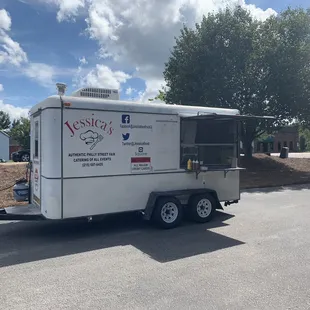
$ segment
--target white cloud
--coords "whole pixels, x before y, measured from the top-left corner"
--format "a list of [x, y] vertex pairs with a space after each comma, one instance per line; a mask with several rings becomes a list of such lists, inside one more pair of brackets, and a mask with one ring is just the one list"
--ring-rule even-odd
[[85, 6], [85, 2], [90, 1], [88, 0], [27, 0], [28, 5], [29, 4], [33, 4], [35, 5], [39, 3], [43, 5], [46, 5], [53, 8], [54, 7], [58, 9], [57, 15], [57, 19], [59, 22], [66, 21], [75, 21], [75, 17], [79, 15], [79, 14]]
[[134, 88], [131, 87], [127, 88], [125, 92], [127, 96], [128, 95], [132, 95], [132, 94], [137, 92], [138, 91]]
[[238, 4], [242, 7], [246, 9], [256, 18], [263, 21], [273, 15], [277, 15], [277, 12], [274, 10], [270, 8], [269, 8], [265, 10], [262, 9], [253, 4], [247, 4], [246, 5], [245, 0], [239, 0], [239, 2]]
[[83, 0], [54, 0], [55, 3], [59, 5], [59, 10], [57, 14], [57, 18], [59, 22], [60, 22], [67, 19], [73, 19], [74, 21], [74, 17], [78, 15], [79, 9], [84, 8], [85, 4], [85, 1]]
[[201, 19], [202, 15], [229, 5], [231, 6], [239, 4], [248, 9], [259, 18], [265, 18], [271, 11], [264, 11], [252, 5], [246, 5], [243, 0], [233, 0], [229, 1], [221, 0], [160, 0], [154, 1], [134, 0], [92, 0], [89, 9], [89, 15], [86, 20], [88, 25], [88, 30], [90, 37], [98, 41], [101, 45], [104, 51], [108, 51], [114, 55], [115, 60], [124, 61], [140, 68], [140, 76], [148, 78], [149, 73], [154, 78], [162, 75], [164, 63], [168, 58], [171, 48], [174, 43], [174, 37], [178, 35], [184, 22], [190, 26], [192, 26]]
[[127, 81], [131, 76], [122, 71], [112, 71], [109, 67], [102, 65], [96, 65], [96, 68], [92, 70], [85, 75], [82, 75], [79, 67], [76, 77], [75, 75], [74, 82], [75, 86], [82, 87], [88, 86], [95, 87], [110, 88], [114, 88], [119, 89], [121, 84]]
[[9, 27], [4, 28], [8, 22], [4, 22], [2, 26], [3, 28], [0, 27], [0, 65], [3, 64], [10, 64], [18, 67], [23, 63], [28, 62], [27, 55], [21, 47], [19, 43], [13, 40], [5, 31], [7, 28], [9, 31]]
[[262, 20], [275, 13], [272, 9], [263, 10], [253, 5], [247, 5], [244, 0], [158, 0], [154, 1], [134, 0], [90, 0], [89, 14], [86, 20], [88, 26], [87, 29], [91, 38], [98, 41], [105, 55], [113, 55], [114, 61], [139, 68], [138, 76], [146, 80], [147, 87], [146, 92], [143, 97], [154, 92], [152, 85], [155, 83], [159, 84], [163, 82], [162, 74], [164, 69], [164, 64], [167, 60], [170, 54], [170, 50], [174, 43], [174, 38], [179, 35], [180, 31], [184, 23], [191, 27], [197, 22], [201, 20], [203, 14], [230, 6], [240, 5], [248, 10], [257, 18]]
[[6, 31], [9, 31], [11, 27], [11, 19], [7, 11], [3, 9], [1, 9], [0, 12], [0, 29], [2, 29]]
[[27, 56], [21, 47], [18, 42], [14, 41], [7, 33], [11, 28], [11, 18], [9, 14], [6, 10], [2, 9], [0, 12], [0, 64], [11, 64], [18, 67], [23, 63], [27, 61]]
[[79, 61], [81, 65], [89, 64], [88, 63], [88, 62], [84, 56], [80, 58]]
[[0, 100], [0, 111], [3, 111], [9, 114], [11, 119], [11, 120], [18, 119], [21, 117], [28, 117], [28, 115], [29, 109], [27, 108], [17, 107], [13, 105], [4, 103], [3, 100]]
[[[66, 68], [58, 68], [42, 63], [29, 62], [26, 52], [22, 48], [19, 43], [13, 40], [8, 33], [11, 28], [11, 18], [9, 14], [6, 10], [0, 10], [0, 66], [12, 73], [21, 74], [35, 81], [40, 85], [55, 90], [55, 80], [56, 76], [72, 76], [75, 72], [75, 70]], [[8, 109], [13, 110], [14, 106], [7, 105]], [[0, 90], [3, 90], [3, 86], [0, 83]], [[84, 63], [86, 60], [84, 57]]]
[[28, 77], [33, 80], [37, 82], [41, 85], [48, 88], [53, 87], [55, 88], [55, 83], [54, 79], [55, 75], [55, 70], [53, 67], [46, 64], [40, 63], [30, 63], [23, 69], [23, 73]]
[[0, 85], [0, 91], [1, 93], [4, 89], [3, 85], [1, 83]]
[[[244, 0], [126, 0], [30, 0], [38, 2], [52, 4], [58, 7], [57, 17], [58, 21], [70, 20], [82, 16], [86, 13], [87, 32], [91, 38], [99, 43], [99, 51], [103, 59], [111, 58], [120, 65], [126, 67], [139, 68], [135, 75], [146, 81], [146, 91], [141, 95], [142, 99], [155, 96], [163, 83], [163, 76], [164, 64], [168, 59], [172, 47], [175, 42], [174, 38], [179, 35], [183, 24], [192, 27], [201, 20], [202, 16], [217, 10], [240, 5], [250, 11], [252, 15], [262, 20], [277, 12], [271, 9], [264, 10], [252, 4], [248, 5]], [[81, 74], [81, 66], [85, 64], [83, 57], [74, 80], [77, 86], [87, 85], [105, 87], [120, 87], [120, 84], [129, 79], [129, 75], [121, 71], [113, 71], [101, 64], [86, 74]]]
[[[159, 90], [161, 90], [164, 85], [165, 87], [165, 83], [163, 79], [150, 79], [146, 80], [146, 88], [144, 92], [140, 93], [139, 99], [140, 100], [138, 101], [145, 102], [149, 99], [153, 99], [159, 94]], [[162, 103], [162, 101], [157, 99], [152, 102], [154, 103]]]
[[[72, 68], [65, 68], [55, 67], [42, 63], [35, 63], [31, 62], [24, 66], [21, 70], [22, 74], [36, 82], [40, 85], [46, 88], [55, 90], [56, 78], [69, 77], [71, 78], [75, 73], [76, 75], [76, 70]], [[81, 70], [81, 73], [85, 71]]]

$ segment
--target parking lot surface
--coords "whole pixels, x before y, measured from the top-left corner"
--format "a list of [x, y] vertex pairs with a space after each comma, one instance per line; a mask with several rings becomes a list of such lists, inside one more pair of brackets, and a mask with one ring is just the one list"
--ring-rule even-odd
[[310, 309], [310, 186], [296, 186], [290, 188], [255, 190], [243, 193], [241, 203], [225, 208], [225, 212], [218, 212], [211, 224], [193, 224], [186, 222], [180, 227], [173, 230], [159, 230], [142, 221], [135, 215], [123, 215], [110, 217], [104, 220], [90, 224], [78, 221], [62, 222], [0, 222], [0, 309], [155, 309], [260, 309]]

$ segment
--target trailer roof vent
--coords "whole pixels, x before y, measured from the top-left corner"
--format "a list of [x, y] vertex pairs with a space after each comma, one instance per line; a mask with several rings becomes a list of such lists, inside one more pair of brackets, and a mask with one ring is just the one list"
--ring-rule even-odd
[[116, 89], [93, 88], [88, 88], [82, 88], [72, 93], [72, 96], [79, 97], [97, 98], [115, 100], [119, 100], [119, 91]]

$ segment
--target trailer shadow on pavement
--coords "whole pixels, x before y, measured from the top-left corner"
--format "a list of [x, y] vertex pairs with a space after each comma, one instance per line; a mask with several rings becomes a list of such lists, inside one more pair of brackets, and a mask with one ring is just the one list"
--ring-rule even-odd
[[153, 227], [147, 222], [143, 221], [138, 214], [126, 214], [110, 216], [103, 220], [90, 223], [79, 220], [56, 222], [30, 222], [0, 223], [0, 267], [2, 267], [41, 260], [108, 248], [120, 246], [132, 245], [156, 261], [163, 263], [223, 249], [243, 244], [242, 242], [211, 231], [212, 228], [226, 226], [233, 215], [218, 211], [212, 222], [205, 224], [195, 224], [186, 222], [180, 227], [170, 230], [160, 230]]

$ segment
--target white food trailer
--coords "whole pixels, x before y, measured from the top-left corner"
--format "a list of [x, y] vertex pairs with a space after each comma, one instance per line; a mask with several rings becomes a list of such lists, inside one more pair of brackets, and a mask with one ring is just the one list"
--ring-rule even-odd
[[[239, 140], [238, 124], [242, 120], [254, 117], [240, 116], [239, 110], [149, 103], [145, 104], [119, 100], [118, 90], [91, 88], [84, 88], [68, 96], [62, 94], [49, 97], [32, 108], [30, 112], [31, 124], [31, 179], [29, 186], [29, 205], [21, 207], [11, 207], [1, 210], [0, 219], [47, 219], [54, 220], [84, 217], [90, 219], [95, 216], [130, 211], [141, 211], [147, 220], [151, 219], [164, 228], [171, 228], [177, 226], [185, 215], [197, 222], [205, 222], [211, 219], [216, 209], [222, 208], [221, 202], [227, 205], [238, 202], [240, 198], [240, 170], [238, 166]], [[15, 196], [24, 192], [17, 186], [28, 186], [20, 181], [15, 187]], [[191, 167], [189, 160], [193, 161], [195, 167]]]

